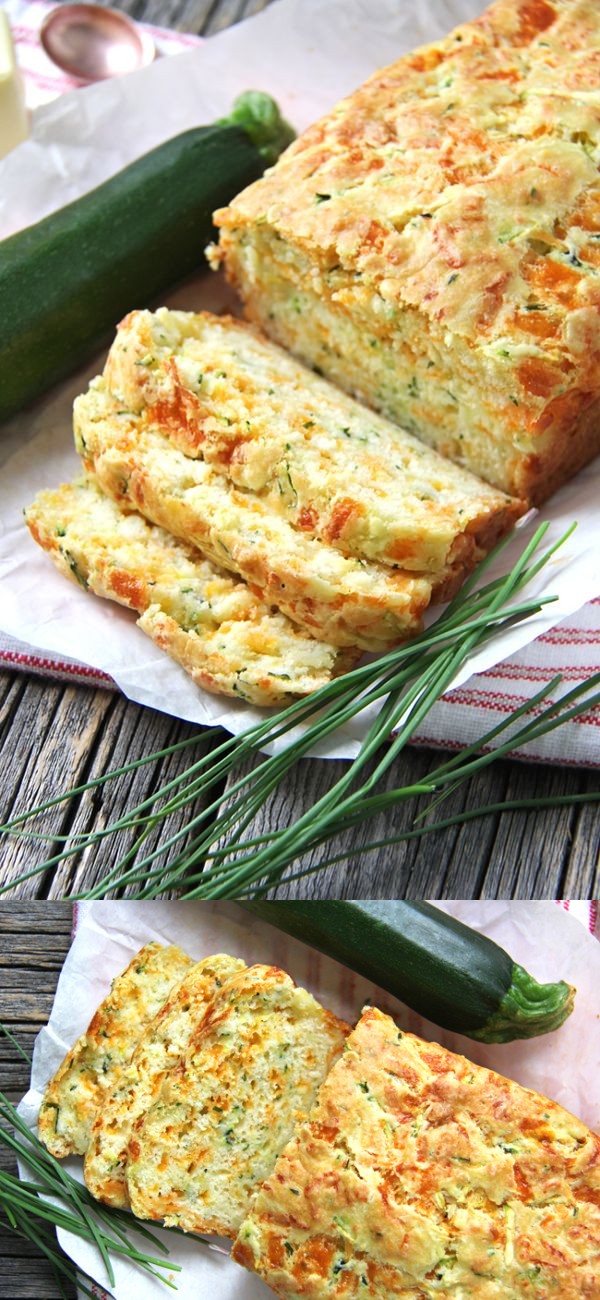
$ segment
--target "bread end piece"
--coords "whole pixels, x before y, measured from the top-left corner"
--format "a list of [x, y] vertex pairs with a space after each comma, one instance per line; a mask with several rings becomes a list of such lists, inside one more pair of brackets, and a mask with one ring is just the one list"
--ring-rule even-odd
[[513, 495], [538, 505], [600, 451], [600, 287], [597, 273], [600, 194], [596, 156], [599, 140], [597, 59], [600, 55], [600, 10], [595, 0], [499, 0], [472, 22], [384, 68], [298, 139], [274, 169], [215, 216], [221, 233], [219, 258], [244, 300], [248, 316], [297, 355], [455, 461]]
[[283, 1152], [258, 1194], [233, 1246], [233, 1258], [259, 1275], [280, 1297], [322, 1300], [360, 1294], [382, 1300], [398, 1295], [408, 1300], [434, 1300], [441, 1295], [468, 1295], [475, 1300], [529, 1300], [534, 1292], [567, 1300], [591, 1300], [596, 1296], [600, 1266], [600, 1139], [554, 1102], [436, 1045], [399, 1031], [392, 1018], [368, 1006], [321, 1089], [312, 1112]]

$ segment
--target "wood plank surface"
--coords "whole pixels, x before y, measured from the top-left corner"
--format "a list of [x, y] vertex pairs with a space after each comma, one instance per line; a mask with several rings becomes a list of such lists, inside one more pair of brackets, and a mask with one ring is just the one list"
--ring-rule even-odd
[[[349, 860], [279, 887], [278, 895], [288, 897], [594, 897], [600, 888], [600, 819], [596, 807], [576, 805], [537, 812], [502, 813], [369, 853], [361, 846], [410, 827], [424, 800], [413, 799], [393, 814], [382, 815], [292, 866], [289, 875], [351, 848]], [[6, 818], [112, 769], [194, 735], [192, 727], [126, 701], [118, 693], [62, 684], [20, 674], [0, 673], [0, 742], [3, 756], [2, 817]], [[94, 886], [108, 874], [117, 854], [130, 848], [135, 838], [130, 830], [100, 841], [68, 862], [36, 874], [36, 866], [63, 848], [59, 835], [100, 829], [183, 771], [190, 762], [207, 751], [209, 743], [199, 731], [197, 745], [86, 793], [73, 806], [59, 805], [45, 816], [44, 827], [56, 838], [48, 843], [21, 839], [5, 842], [0, 853], [0, 885], [19, 880], [4, 896], [56, 899]], [[509, 799], [572, 795], [597, 788], [597, 772], [581, 769], [499, 761], [454, 792], [439, 810], [438, 817]], [[263, 832], [293, 824], [346, 771], [344, 762], [301, 760], [269, 800], [251, 831]], [[440, 762], [440, 752], [410, 747], [387, 775], [386, 790], [425, 776]], [[151, 832], [143, 849], [149, 853], [160, 838], [185, 828], [190, 813], [172, 814], [162, 830]], [[138, 887], [134, 882], [124, 891], [132, 896]], [[196, 816], [203, 805], [198, 801], [193, 810]]]
[[[348, 861], [278, 887], [286, 897], [361, 896], [535, 897], [592, 896], [600, 889], [600, 817], [596, 807], [568, 807], [549, 811], [495, 815], [415, 841], [367, 853], [363, 845], [399, 829], [409, 829], [420, 804], [414, 800], [397, 813], [355, 830], [350, 843], [336, 842], [289, 869], [288, 876], [305, 867], [316, 867], [335, 852], [354, 850]], [[5, 819], [127, 761], [133, 761], [193, 734], [191, 727], [130, 703], [116, 693], [49, 681], [6, 670], [0, 674], [1, 820]], [[0, 845], [0, 885], [12, 885], [7, 896], [56, 899], [90, 888], [105, 877], [119, 852], [134, 851], [135, 834], [123, 830], [115, 841], [102, 839], [74, 859], [38, 873], [39, 863], [63, 849], [62, 835], [100, 830], [184, 770], [191, 753], [186, 750], [87, 793], [74, 805], [57, 805], [43, 823], [50, 842], [16, 838]], [[444, 804], [443, 815], [513, 797], [534, 798], [555, 794], [571, 796], [598, 788], [597, 772], [503, 761], [468, 782]], [[117, 4], [135, 19], [209, 35], [266, 7], [269, 0], [122, 0]], [[344, 763], [302, 761], [269, 800], [254, 829], [268, 831], [294, 823], [343, 772]], [[399, 785], [431, 770], [441, 760], [439, 751], [411, 748], [394, 767], [388, 784]], [[173, 814], [166, 828], [150, 833], [143, 848], [147, 854], [166, 834], [180, 831], [186, 844], [187, 813]], [[211, 741], [200, 735], [194, 755], [203, 754]], [[138, 886], [132, 881], [124, 892], [133, 894]]]
[[[70, 944], [72, 921], [72, 905], [62, 902], [23, 902], [0, 905], [0, 1019], [30, 1056], [37, 1033], [48, 1020], [59, 975]], [[36, 1248], [18, 1238], [0, 1224], [0, 1294], [3, 1300], [53, 1300], [61, 1294], [46, 1262]], [[29, 1068], [6, 1037], [0, 1031], [0, 1090], [16, 1103], [27, 1090], [29, 1083]], [[0, 1146], [0, 1169], [14, 1172], [15, 1166], [12, 1155]], [[69, 1300], [76, 1293], [67, 1289]]]

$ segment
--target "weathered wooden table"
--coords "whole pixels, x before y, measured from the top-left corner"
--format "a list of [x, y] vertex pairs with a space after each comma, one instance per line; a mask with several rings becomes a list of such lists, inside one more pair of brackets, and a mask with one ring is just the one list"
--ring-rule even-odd
[[[0, 907], [0, 1020], [16, 1038], [26, 1052], [31, 1054], [35, 1036], [48, 1020], [60, 971], [70, 944], [72, 909], [70, 904], [56, 902], [51, 904], [7, 903]], [[0, 1227], [0, 1294], [4, 1300], [53, 1300], [61, 1294], [44, 1259], [35, 1248]], [[0, 1031], [0, 1090], [16, 1103], [29, 1087], [29, 1070], [8, 1039]], [[13, 1158], [0, 1147], [0, 1169], [14, 1170]]]
[[[594, 807], [566, 807], [542, 812], [504, 813], [373, 854], [358, 854], [347, 864], [279, 889], [280, 896], [317, 897], [334, 893], [340, 896], [531, 897], [593, 896], [599, 885], [600, 818]], [[189, 727], [132, 704], [113, 692], [53, 683], [18, 673], [0, 673], [0, 742], [2, 746], [2, 816], [6, 818], [125, 761], [132, 760], [192, 734]], [[444, 806], [444, 816], [469, 807], [512, 799], [574, 794], [597, 788], [596, 772], [503, 761], [462, 787]], [[164, 760], [158, 767], [144, 767], [103, 797], [100, 792], [84, 797], [76, 808], [59, 808], [48, 823], [55, 835], [98, 828], [181, 770], [186, 756]], [[208, 35], [265, 7], [268, 0], [121, 0], [119, 6], [135, 18]], [[342, 773], [342, 762], [302, 761], [269, 801], [260, 828], [289, 825]], [[91, 886], [115, 859], [115, 847], [107, 841], [62, 869], [37, 875], [11, 892], [11, 896], [57, 899]], [[9, 882], [49, 856], [49, 848], [18, 841], [0, 847], [0, 882]], [[420, 777], [440, 761], [440, 753], [412, 748], [395, 767], [389, 779], [395, 786]], [[389, 833], [389, 824], [381, 819], [356, 833], [356, 846]], [[402, 824], [408, 826], [419, 804], [406, 804]], [[122, 836], [120, 850], [129, 843]]]

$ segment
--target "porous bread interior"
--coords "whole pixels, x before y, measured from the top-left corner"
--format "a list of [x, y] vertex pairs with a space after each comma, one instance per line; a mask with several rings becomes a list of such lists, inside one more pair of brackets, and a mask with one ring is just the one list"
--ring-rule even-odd
[[80, 1037], [48, 1084], [41, 1104], [38, 1122], [39, 1137], [53, 1155], [59, 1158], [75, 1153], [83, 1155], [87, 1149], [92, 1123], [119, 1067], [128, 1061], [147, 1023], [156, 1015], [174, 985], [193, 962], [177, 945], [164, 946], [153, 942], [143, 947], [122, 973], [113, 980], [110, 993], [95, 1013], [85, 1034]]
[[156, 312], [134, 311], [121, 323], [103, 372], [107, 389], [118, 404], [156, 424], [184, 454], [206, 460], [240, 488], [252, 492], [295, 527], [330, 544], [342, 552], [425, 575], [439, 585], [456, 563], [466, 567], [480, 557], [490, 531], [506, 528], [518, 512], [518, 504], [429, 449], [410, 434], [369, 411], [313, 373], [246, 323], [205, 313], [180, 312], [159, 308]]
[[317, 639], [336, 645], [380, 649], [405, 638], [419, 629], [421, 616], [431, 597], [430, 580], [350, 557], [296, 530], [257, 497], [234, 488], [209, 464], [184, 455], [154, 427], [145, 425], [139, 417], [120, 410], [99, 378], [74, 405], [76, 444], [87, 468], [93, 469], [104, 491], [119, 503], [131, 505], [153, 521], [203, 551], [212, 561], [240, 574], [268, 603], [272, 603]]
[[287, 617], [269, 608], [249, 587], [158, 527], [147, 522], [136, 512], [123, 510], [102, 491], [94, 475], [84, 480], [39, 494], [24, 515], [33, 536], [63, 574], [101, 597], [112, 599], [143, 613], [137, 624], [188, 671], [201, 687], [264, 705], [275, 705], [317, 689], [354, 663], [359, 652], [339, 651], [302, 633]]
[[[384, 68], [300, 136], [271, 170], [215, 215], [222, 234], [213, 262], [224, 256], [230, 277], [248, 298], [249, 313], [271, 333], [353, 392], [361, 369], [360, 396], [505, 490], [538, 503], [600, 449], [600, 389], [600, 183], [597, 164], [600, 139], [600, 11], [596, 0], [499, 0], [474, 21]], [[373, 339], [382, 356], [367, 356]]]
[[160, 1220], [190, 1231], [213, 1231], [234, 1236], [255, 1191], [272, 1168], [275, 1158], [294, 1130], [295, 1123], [307, 1112], [329, 1068], [341, 1051], [348, 1028], [321, 1008], [314, 998], [278, 969], [258, 966], [230, 980], [213, 1001], [182, 1062], [164, 1081], [159, 1099], [136, 1127], [130, 1145], [127, 1179], [132, 1208], [137, 1217]]
[[529, 1300], [534, 1295], [571, 1300], [597, 1300], [600, 1263], [600, 1139], [554, 1102], [436, 1045], [399, 1031], [392, 1018], [368, 1006], [324, 1084], [307, 1121], [300, 1126], [257, 1195], [233, 1248], [233, 1258], [256, 1272], [284, 1300], [332, 1300], [350, 1295], [419, 1300], [469, 1296], [476, 1300]]
[[454, 464], [462, 466], [508, 494], [529, 500], [535, 494], [525, 458], [533, 456], [543, 459], [551, 434], [533, 440], [524, 429], [516, 432], [510, 445], [497, 414], [511, 402], [510, 384], [505, 373], [491, 362], [486, 371], [486, 403], [479, 399], [478, 359], [460, 336], [451, 336], [430, 326], [425, 333], [418, 309], [408, 306], [389, 312], [373, 295], [373, 310], [361, 303], [333, 300], [302, 249], [286, 249], [285, 259], [281, 257], [281, 241], [266, 226], [260, 226], [249, 233], [246, 229], [223, 232], [222, 241], [227, 254], [227, 270], [244, 303], [247, 316], [276, 342], [360, 401], [382, 413]]

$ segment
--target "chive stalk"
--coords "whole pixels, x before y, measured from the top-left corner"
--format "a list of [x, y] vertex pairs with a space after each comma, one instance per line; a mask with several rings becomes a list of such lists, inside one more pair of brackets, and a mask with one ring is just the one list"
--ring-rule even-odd
[[[546, 566], [573, 529], [544, 551], [539, 551], [548, 526], [541, 523], [510, 572], [483, 585], [477, 585], [510, 539], [502, 541], [468, 580], [434, 625], [407, 643], [329, 683], [307, 698], [299, 700], [236, 737], [223, 738], [210, 753], [194, 759], [193, 746], [206, 732], [107, 773], [12, 818], [0, 828], [6, 835], [51, 839], [59, 848], [50, 857], [0, 888], [1, 893], [102, 844], [103, 840], [128, 830], [133, 837], [129, 848], [83, 897], [94, 898], [125, 889], [143, 899], [174, 891], [184, 898], [216, 899], [249, 896], [278, 884], [287, 869], [324, 843], [338, 842], [344, 833], [382, 811], [394, 811], [418, 794], [430, 799], [412, 826], [397, 826], [387, 844], [429, 833], [444, 823], [423, 821], [457, 787], [497, 758], [519, 749], [600, 704], [600, 673], [549, 703], [549, 697], [562, 682], [559, 674], [531, 699], [425, 777], [406, 786], [382, 791], [381, 782], [471, 653], [503, 628], [512, 626], [538, 612], [555, 597], [528, 597], [524, 589]], [[298, 760], [368, 707], [369, 724], [358, 753], [339, 780], [292, 825], [264, 833], [246, 834], [268, 800]], [[36, 821], [46, 812], [139, 767], [189, 747], [192, 751], [190, 766], [106, 827], [63, 837], [38, 831]], [[144, 851], [149, 834], [178, 812], [187, 814], [179, 830], [163, 836], [155, 849]], [[248, 759], [257, 758], [266, 747], [276, 749], [248, 771], [239, 771]], [[452, 824], [471, 819], [471, 811], [451, 819]], [[323, 866], [351, 855], [353, 851], [322, 861]], [[231, 781], [223, 804], [222, 784]], [[596, 801], [596, 791], [579, 799]], [[314, 870], [308, 865], [292, 878]]]

